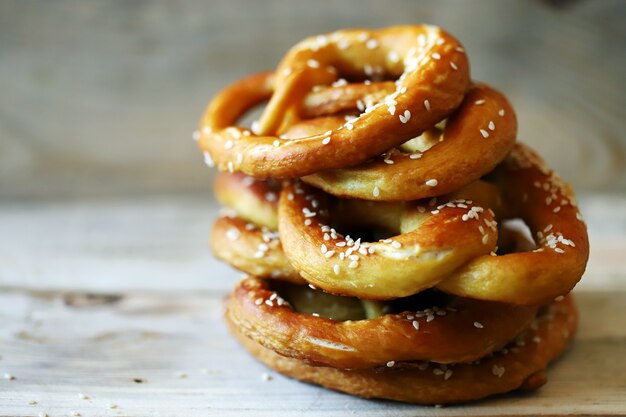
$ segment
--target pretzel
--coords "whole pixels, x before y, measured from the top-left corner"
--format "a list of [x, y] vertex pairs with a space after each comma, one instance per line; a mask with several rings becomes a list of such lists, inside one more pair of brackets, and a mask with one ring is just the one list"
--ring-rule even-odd
[[[303, 181], [336, 196], [372, 200], [405, 201], [443, 195], [455, 191], [489, 172], [504, 159], [515, 143], [517, 125], [514, 112], [507, 99], [500, 93], [485, 84], [472, 84], [460, 107], [447, 121], [439, 142], [425, 152], [404, 153], [398, 150], [388, 152], [369, 162], [357, 166], [319, 172], [305, 177]], [[313, 121], [291, 127], [297, 134], [322, 132], [330, 126], [317, 126]]]
[[277, 233], [244, 220], [238, 217], [222, 216], [216, 220], [213, 226], [210, 241], [211, 248], [216, 256], [241, 271], [261, 277], [280, 279], [301, 284], [305, 283], [301, 276], [295, 271], [284, 254]]
[[[293, 268], [284, 253], [280, 244], [276, 225], [278, 216], [277, 197], [282, 189], [281, 185], [275, 182], [255, 180], [239, 173], [234, 174], [220, 173], [215, 181], [214, 192], [219, 201], [230, 209], [221, 215], [214, 224], [210, 240], [211, 247], [216, 256], [245, 273], [262, 277], [281, 279], [297, 283], [305, 282]], [[337, 208], [342, 225], [352, 226], [355, 218], [367, 218], [374, 213], [384, 216], [390, 221], [403, 210], [403, 205], [395, 203], [363, 203], [347, 200], [341, 202]], [[494, 185], [481, 181], [477, 181], [440, 200], [452, 200], [469, 199], [480, 206], [493, 208], [497, 217], [505, 216], [504, 207], [497, 189]], [[497, 238], [508, 237], [512, 234], [505, 228]], [[431, 210], [437, 208], [432, 205]], [[502, 243], [497, 243], [502, 248]]]
[[[339, 321], [333, 319], [298, 313], [281, 297], [281, 293], [271, 289], [269, 282], [252, 276], [240, 281], [229, 298], [226, 314], [230, 321], [246, 336], [284, 356], [297, 358], [311, 364], [346, 369], [368, 368], [385, 365], [389, 361], [404, 361], [427, 360], [439, 363], [470, 362], [501, 348], [530, 326], [537, 312], [537, 307], [517, 307], [505, 304], [456, 298], [445, 305], [395, 314], [388, 314], [374, 319]], [[308, 288], [300, 286], [300, 291], [313, 291]]]
[[443, 404], [477, 400], [485, 397], [518, 389], [537, 389], [546, 382], [545, 369], [549, 363], [560, 355], [574, 336], [577, 322], [577, 315], [572, 298], [568, 296], [562, 301], [553, 303], [538, 316], [529, 331], [513, 340], [508, 346], [484, 358], [471, 363], [443, 365], [430, 362], [411, 363], [391, 361], [384, 367], [349, 370], [331, 367], [311, 365], [304, 361], [281, 355], [246, 336], [243, 330], [227, 312], [226, 319], [231, 331], [250, 353], [271, 368], [289, 377], [321, 385], [328, 388], [368, 398], [378, 398], [423, 404]]
[[[294, 47], [281, 62], [274, 77], [260, 76], [232, 86], [221, 93], [210, 103], [201, 121], [199, 145], [221, 170], [240, 171], [257, 178], [294, 178], [325, 170], [357, 164], [411, 139], [450, 115], [460, 104], [469, 83], [469, 74], [467, 58], [459, 42], [438, 28], [430, 26], [399, 26], [376, 31], [350, 30], [337, 32], [324, 37], [309, 38]], [[277, 136], [282, 129], [299, 121], [301, 102], [315, 85], [328, 85], [337, 80], [337, 73], [350, 78], [362, 78], [366, 76], [398, 77], [396, 90], [379, 103], [347, 124], [332, 131], [293, 140], [283, 139]], [[260, 120], [258, 135], [248, 130], [232, 125], [250, 108], [266, 99], [271, 89], [273, 94]]]
[[218, 201], [223, 205], [233, 210], [241, 218], [256, 225], [260, 228], [265, 227], [273, 231], [277, 230], [278, 224], [278, 214], [277, 212], [278, 200], [282, 187], [280, 183], [273, 181], [258, 181], [252, 178], [239, 173], [232, 174], [220, 173], [217, 177], [214, 184], [214, 193]]
[[523, 219], [539, 246], [534, 251], [496, 256], [480, 256], [448, 275], [437, 287], [443, 291], [465, 297], [517, 304], [539, 304], [548, 302], [556, 297], [566, 295], [578, 282], [585, 270], [589, 254], [589, 246], [586, 228], [571, 191], [554, 172], [548, 169], [541, 158], [527, 146], [519, 143], [492, 175], [502, 190], [506, 206], [514, 210], [513, 216]]
[[[474, 205], [468, 200], [451, 201], [436, 209], [416, 204], [394, 203], [376, 206], [354, 200], [344, 212], [347, 218], [361, 217], [362, 225], [382, 227], [401, 234], [378, 242], [355, 241], [336, 232], [330, 225], [330, 219], [337, 219], [336, 205], [327, 194], [303, 185], [295, 184], [283, 188], [279, 203], [279, 232], [285, 253], [291, 264], [309, 283], [328, 292], [368, 299], [389, 299], [407, 296], [436, 285], [457, 268], [474, 258], [494, 251], [497, 240], [497, 229], [493, 211]], [[368, 212], [370, 218], [362, 218], [354, 209]]]
[[217, 176], [214, 186], [215, 195], [220, 202], [231, 210], [221, 215], [214, 223], [209, 243], [215, 255], [234, 267], [247, 273], [263, 277], [281, 279], [297, 283], [305, 282], [293, 268], [285, 256], [277, 232], [278, 215], [277, 210], [278, 197], [282, 188], [281, 184], [274, 181], [258, 181], [239, 173], [233, 174], [221, 173]]

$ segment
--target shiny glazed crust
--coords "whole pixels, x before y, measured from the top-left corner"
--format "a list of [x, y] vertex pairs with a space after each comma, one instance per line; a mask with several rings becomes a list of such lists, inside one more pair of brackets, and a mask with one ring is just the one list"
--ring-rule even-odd
[[444, 366], [431, 363], [395, 363], [390, 367], [355, 370], [345, 370], [329, 367], [313, 366], [299, 360], [282, 356], [243, 335], [240, 328], [227, 317], [227, 322], [232, 332], [250, 353], [269, 367], [286, 376], [361, 397], [386, 399], [423, 404], [441, 404], [471, 401], [518, 389], [537, 389], [546, 382], [545, 370], [549, 363], [560, 355], [574, 336], [577, 323], [577, 313], [572, 299], [570, 295], [562, 301], [552, 304], [546, 313], [540, 316], [531, 330], [501, 351], [472, 364], [461, 364]]
[[[327, 36], [325, 45], [317, 45], [318, 37], [306, 39], [292, 48], [280, 64], [273, 78], [262, 78], [242, 84], [235, 84], [216, 96], [207, 109], [199, 127], [199, 146], [215, 163], [220, 170], [245, 173], [256, 178], [296, 178], [323, 170], [343, 167], [363, 162], [420, 134], [451, 114], [461, 103], [469, 83], [469, 68], [467, 58], [459, 42], [447, 33], [436, 27], [424, 25], [411, 26], [399, 26], [372, 31], [354, 29], [336, 32]], [[301, 120], [300, 104], [315, 85], [330, 85], [341, 76], [366, 76], [370, 67], [381, 68], [380, 76], [399, 77], [394, 95], [398, 114], [391, 114], [385, 106], [380, 106], [352, 121], [353, 129], [343, 126], [332, 131], [294, 140], [282, 139], [279, 135], [284, 128]], [[266, 99], [271, 97], [255, 132], [235, 126], [239, 118], [253, 106]], [[369, 48], [374, 41], [378, 48]]]
[[439, 363], [468, 362], [478, 359], [503, 347], [528, 327], [535, 317], [538, 307], [520, 307], [504, 304], [460, 298], [455, 299], [448, 305], [429, 310], [407, 311], [397, 314], [388, 314], [372, 319], [340, 321], [297, 312], [282, 298], [280, 293], [271, 289], [268, 281], [254, 277], [248, 277], [237, 284], [228, 300], [226, 316], [246, 336], [284, 356], [294, 357], [311, 364], [330, 366], [343, 369], [367, 368], [383, 366], [390, 361], [404, 361], [427, 360]]

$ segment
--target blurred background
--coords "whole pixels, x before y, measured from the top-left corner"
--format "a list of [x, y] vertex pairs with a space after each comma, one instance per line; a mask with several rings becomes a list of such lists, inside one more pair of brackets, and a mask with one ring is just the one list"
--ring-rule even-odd
[[475, 79], [485, 81], [506, 93], [517, 109], [520, 138], [536, 147], [559, 173], [581, 192], [598, 191], [626, 193], [626, 2], [621, 0], [535, 1], [480, 0], [476, 1], [355, 0], [345, 1], [242, 1], [41, 1], [1, 0], [0, 5], [0, 200], [19, 200], [80, 198], [179, 193], [209, 193], [213, 172], [206, 167], [190, 136], [208, 100], [222, 87], [244, 75], [274, 67], [284, 52], [301, 38], [346, 27], [382, 27], [394, 24], [425, 22], [443, 26], [466, 45]]

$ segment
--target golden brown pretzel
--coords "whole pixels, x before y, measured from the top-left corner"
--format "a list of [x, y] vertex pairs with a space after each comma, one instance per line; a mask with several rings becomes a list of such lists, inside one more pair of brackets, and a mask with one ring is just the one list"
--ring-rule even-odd
[[253, 223], [259, 227], [266, 227], [273, 231], [277, 230], [278, 224], [278, 199], [282, 188], [281, 184], [275, 181], [259, 181], [239, 173], [232, 174], [224, 173], [219, 173], [214, 184], [214, 193], [218, 201], [223, 205], [235, 211], [238, 217]]
[[277, 206], [279, 194], [282, 188], [280, 184], [274, 181], [259, 181], [239, 173], [231, 174], [219, 173], [214, 185], [214, 191], [218, 201], [233, 211], [219, 217], [213, 225], [210, 240], [210, 244], [215, 255], [234, 267], [247, 273], [263, 277], [276, 278], [298, 283], [304, 283], [304, 281], [291, 265], [285, 256], [277, 232], [278, 217]]
[[210, 244], [215, 256], [226, 262], [238, 270], [261, 277], [279, 279], [302, 284], [307, 283], [292, 267], [284, 253], [277, 233], [270, 230], [245, 221], [240, 217], [221, 216], [214, 223], [211, 234]]
[[589, 254], [589, 244], [586, 228], [570, 190], [555, 173], [547, 168], [541, 158], [527, 146], [519, 143], [492, 175], [502, 190], [506, 205], [514, 211], [513, 215], [524, 220], [537, 242], [538, 248], [533, 251], [495, 256], [480, 256], [453, 272], [438, 285], [439, 289], [459, 296], [518, 304], [541, 304], [568, 293], [576, 284], [584, 273]]
[[[303, 279], [293, 268], [286, 257], [278, 240], [276, 224], [278, 218], [276, 197], [280, 191], [280, 184], [270, 181], [260, 181], [238, 174], [219, 173], [214, 188], [218, 200], [231, 209], [216, 220], [211, 235], [210, 244], [216, 256], [238, 269], [248, 274], [303, 283]], [[405, 208], [403, 204], [378, 202], [368, 202], [364, 204], [354, 200], [341, 200], [336, 215], [338, 222], [348, 226], [357, 226], [357, 219], [367, 219], [374, 214], [378, 217], [378, 223], [390, 224], [397, 220]], [[482, 181], [477, 181], [446, 197], [430, 201], [434, 204], [428, 208], [433, 211], [440, 205], [452, 200], [469, 199], [479, 206], [493, 208], [498, 219], [508, 216], [496, 186]], [[504, 229], [504, 235], [499, 233], [498, 238], [509, 236], [508, 230]]]
[[[376, 225], [391, 230], [397, 236], [377, 242], [367, 242], [355, 241], [333, 230], [330, 221], [338, 216], [333, 207], [340, 203], [331, 199], [329, 195], [304, 185], [296, 184], [286, 186], [281, 193], [279, 204], [279, 232], [285, 253], [291, 264], [309, 283], [331, 293], [353, 296], [366, 299], [389, 299], [407, 296], [436, 285], [457, 268], [478, 256], [492, 252], [495, 248], [497, 240], [497, 224], [490, 209], [477, 206], [466, 200], [451, 201], [438, 208], [425, 206], [418, 203], [410, 204], [399, 203], [373, 206], [365, 202], [352, 202], [349, 208], [369, 212], [369, 219], [363, 221], [368, 226]], [[346, 216], [350, 216], [350, 210], [344, 210]]]
[[[297, 358], [311, 364], [346, 369], [368, 368], [385, 365], [391, 361], [406, 361], [427, 360], [439, 363], [468, 362], [478, 359], [506, 345], [530, 325], [537, 312], [537, 307], [518, 307], [505, 304], [457, 298], [446, 305], [418, 311], [407, 311], [397, 314], [388, 314], [374, 319], [340, 321], [296, 312], [283, 299], [280, 293], [271, 289], [267, 281], [254, 277], [249, 277], [239, 282], [230, 296], [227, 306], [227, 317], [244, 335], [284, 356]], [[312, 291], [304, 286], [303, 291]]]
[[[469, 81], [468, 63], [464, 52], [458, 41], [438, 28], [429, 26], [401, 26], [375, 31], [350, 30], [305, 40], [293, 48], [280, 64], [273, 81], [274, 91], [260, 121], [259, 135], [233, 125], [246, 110], [266, 98], [270, 87], [263, 83], [272, 82], [271, 78], [256, 80], [257, 86], [252, 82], [239, 86], [232, 86], [216, 97], [209, 105], [201, 123], [200, 147], [209, 154], [221, 170], [240, 171], [258, 178], [295, 178], [325, 169], [339, 168], [363, 162], [418, 135], [452, 113], [462, 100]], [[333, 131], [294, 140], [286, 140], [276, 136], [284, 128], [298, 121], [302, 101], [315, 85], [329, 84], [337, 79], [336, 73], [356, 78], [374, 75], [371, 70], [382, 76], [399, 77], [395, 92], [351, 122]], [[245, 94], [246, 87], [253, 93]]]
[[[343, 167], [339, 169], [318, 172], [303, 178], [304, 182], [337, 196], [370, 200], [405, 201], [446, 194], [457, 190], [486, 174], [501, 162], [514, 145], [517, 131], [515, 114], [507, 99], [500, 93], [485, 84], [473, 84], [470, 88], [458, 110], [448, 119], [439, 143], [422, 153], [404, 153], [397, 150], [355, 167]], [[330, 126], [316, 126], [315, 120], [291, 127], [298, 135], [328, 130]]]
[[535, 389], [546, 383], [545, 370], [550, 362], [560, 355], [574, 335], [576, 330], [577, 316], [572, 298], [568, 296], [563, 301], [552, 304], [541, 314], [528, 332], [500, 351], [470, 364], [440, 365], [427, 362], [412, 363], [392, 363], [383, 369], [368, 369], [346, 370], [322, 366], [312, 366], [300, 360], [282, 356], [247, 337], [239, 326], [226, 316], [230, 329], [251, 354], [271, 368], [289, 377], [321, 385], [328, 388], [368, 398], [381, 398], [423, 404], [443, 404], [474, 400], [518, 389]]

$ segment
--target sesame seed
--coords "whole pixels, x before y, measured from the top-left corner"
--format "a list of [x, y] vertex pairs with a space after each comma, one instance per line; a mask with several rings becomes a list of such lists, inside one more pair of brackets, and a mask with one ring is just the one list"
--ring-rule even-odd
[[273, 141], [273, 146], [275, 147], [279, 147], [280, 145], [280, 141], [277, 139]]
[[400, 58], [398, 53], [394, 51], [390, 51], [388, 55], [388, 59], [393, 63], [395, 63], [399, 62]]
[[335, 253], [335, 251], [333, 250], [329, 250], [331, 251], [327, 251], [324, 255], [327, 259], [332, 257]]
[[352, 123], [349, 122], [345, 124], [345, 127], [349, 130], [353, 130], [354, 126]]
[[366, 43], [366, 47], [369, 49], [374, 49], [378, 47], [379, 45], [378, 41], [375, 39], [369, 39]]
[[505, 368], [501, 366], [495, 365], [493, 365], [492, 370], [492, 374], [500, 378], [504, 375], [505, 371]]
[[234, 144], [232, 140], [229, 140], [225, 142], [224, 147], [227, 151], [228, 150], [232, 148]]
[[441, 59], [441, 55], [438, 53], [434, 53], [431, 55], [433, 59], [437, 60]]
[[427, 100], [424, 100], [424, 106], [428, 112], [429, 111], [431, 110], [430, 105], [429, 100], [425, 99]]
[[307, 62], [307, 65], [312, 68], [319, 68], [320, 66], [319, 62], [317, 60], [313, 59], [309, 59]]
[[354, 269], [358, 267], [358, 261], [352, 261], [348, 266], [350, 269]]
[[452, 69], [456, 71], [458, 68], [458, 67], [454, 62], [450, 62], [450, 65]]
[[327, 137], [322, 140], [322, 144], [326, 145], [330, 143], [331, 138], [329, 137]]
[[372, 192], [374, 197], [378, 197], [380, 195], [380, 191], [378, 187], [376, 185], [373, 190], [373, 192]]
[[477, 321], [476, 320], [473, 324], [476, 328], [480, 329], [484, 328], [483, 324]]
[[500, 109], [498, 113], [500, 117], [503, 117], [505, 115], [505, 111], [504, 109]]
[[493, 121], [490, 121], [488, 125], [489, 130], [494, 131], [495, 129], [495, 125]]
[[489, 133], [485, 130], [484, 129], [480, 129], [480, 132], [483, 137], [483, 138], [487, 138], [489, 137]]
[[445, 372], [444, 376], [444, 380], [447, 380], [452, 376], [453, 372], [451, 369], [447, 369]]
[[411, 117], [411, 113], [409, 110], [405, 110], [405, 111], [403, 114], [399, 115], [399, 119], [401, 122], [401, 123], [405, 124], [409, 121]]
[[304, 222], [305, 226], [310, 226], [312, 224], [312, 220], [309, 218], [307, 218]]
[[422, 156], [422, 154], [420, 153], [414, 153], [409, 155], [409, 158], [414, 160], [417, 159], [421, 158]]
[[430, 179], [426, 181], [425, 184], [430, 187], [434, 187], [438, 185], [438, 180], [436, 179]]
[[214, 167], [215, 165], [215, 164], [211, 156], [208, 152], [205, 152], [203, 153], [204, 157], [204, 161], [206, 165], [210, 167]]
[[485, 103], [485, 100], [484, 99], [480, 99], [475, 101], [475, 105], [481, 105]]
[[391, 246], [397, 249], [401, 248], [401, 246], [402, 246], [400, 242], [394, 241], [392, 243], [391, 241]]
[[335, 274], [335, 275], [339, 275], [340, 271], [340, 266], [337, 264], [333, 266], [333, 270]]
[[387, 362], [386, 366], [389, 367], [393, 367], [395, 365], [395, 361], [390, 361], [388, 362]]
[[234, 228], [230, 228], [226, 233], [226, 237], [231, 241], [235, 241], [240, 237], [240, 233], [238, 229]]

